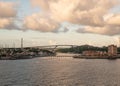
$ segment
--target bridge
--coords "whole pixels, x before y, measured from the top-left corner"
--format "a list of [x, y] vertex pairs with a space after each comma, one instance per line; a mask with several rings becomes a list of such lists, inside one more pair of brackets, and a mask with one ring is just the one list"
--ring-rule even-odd
[[67, 48], [73, 48], [78, 46], [80, 45], [47, 45], [43, 46], [36, 46], [32, 48], [35, 48], [48, 50], [52, 52], [55, 52], [56, 49], [60, 47], [64, 48], [62, 47]]
[[33, 48], [45, 49], [55, 49], [59, 47], [70, 47], [71, 48], [79, 46], [77, 45], [48, 45], [44, 46], [36, 46]]
[[7, 55], [6, 53], [10, 53], [10, 54], [13, 53], [13, 54], [17, 53], [24, 52], [28, 54], [33, 53], [33, 52], [37, 54], [44, 55], [48, 55], [54, 57], [70, 57], [74, 56], [69, 54], [69, 55], [64, 54], [60, 55], [58, 55], [58, 52], [57, 54], [55, 50], [60, 47], [65, 48], [73, 48], [79, 46], [77, 45], [47, 45], [45, 46], [39, 46], [31, 47], [17, 48], [6, 48], [0, 49], [1, 52], [6, 52], [5, 54]]

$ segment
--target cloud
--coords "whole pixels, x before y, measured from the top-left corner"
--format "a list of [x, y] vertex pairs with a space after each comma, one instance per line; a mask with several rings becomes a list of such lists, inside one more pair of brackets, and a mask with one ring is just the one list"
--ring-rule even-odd
[[114, 15], [107, 19], [107, 24], [118, 26], [120, 27], [120, 14], [116, 14], [118, 15]]
[[54, 32], [58, 27], [59, 29], [59, 24], [53, 20], [49, 18], [46, 17], [48, 16], [44, 16], [38, 13], [34, 14], [31, 14], [33, 15], [27, 16], [24, 20], [24, 28], [32, 30], [35, 30], [43, 32]]
[[30, 30], [34, 30], [44, 32], [54, 32], [54, 33], [58, 32], [67, 32], [69, 29], [65, 27], [64, 26], [62, 31], [60, 29], [60, 27], [62, 27], [63, 22], [67, 22], [71, 24], [76, 24], [82, 26], [84, 26], [84, 28], [76, 30], [78, 31], [76, 32], [83, 33], [92, 33], [106, 35], [115, 35], [120, 34], [120, 14], [109, 13], [112, 8], [120, 4], [118, 0], [30, 0], [33, 7], [38, 7], [40, 8], [40, 12], [31, 14], [27, 16], [24, 17], [23, 22], [20, 23], [23, 24], [23, 28], [25, 29], [21, 29], [17, 24], [19, 23], [16, 23], [17, 19], [16, 17], [17, 13], [16, 4], [17, 3], [0, 1], [0, 28], [5, 29], [13, 29]]
[[12, 17], [16, 16], [16, 11], [14, 7], [15, 7], [15, 4], [11, 2], [0, 2], [0, 17]]
[[85, 26], [82, 28], [80, 28], [76, 31], [79, 33], [91, 33], [105, 35], [110, 35], [111, 36], [120, 34], [120, 14], [109, 14], [104, 16], [104, 22], [103, 20], [104, 24], [103, 26]]
[[[15, 8], [15, 3], [9, 2], [4, 2], [0, 1], [0, 28], [5, 29], [3, 28], [7, 29], [11, 28], [8, 26], [16, 26], [14, 25], [13, 25], [14, 17], [16, 16], [17, 12], [14, 8]], [[16, 27], [15, 28], [16, 30]]]
[[[120, 29], [120, 15], [113, 14], [109, 14], [109, 11], [115, 6], [120, 4], [118, 0], [89, 0], [70, 0], [31, 0], [32, 6], [40, 7], [41, 11], [41, 14], [47, 14], [49, 15], [45, 18], [52, 19], [50, 20], [56, 22], [60, 24], [63, 22], [68, 22], [74, 24], [76, 24], [86, 26], [82, 29], [78, 29], [77, 32], [82, 33], [92, 33], [106, 35], [114, 35], [119, 34]], [[65, 32], [69, 30], [64, 28]], [[51, 31], [51, 28], [48, 28], [49, 31]], [[50, 24], [53, 25], [54, 25], [54, 23]], [[59, 28], [55, 28], [53, 29], [57, 29]], [[42, 26], [42, 24], [39, 25]], [[45, 28], [47, 27], [42, 27]], [[58, 31], [60, 30], [55, 30]], [[36, 26], [37, 28], [37, 25]]]
[[4, 28], [6, 26], [10, 24], [11, 19], [4, 18], [0, 18], [0, 28]]
[[85, 26], [84, 28], [80, 28], [76, 31], [79, 33], [92, 33], [96, 34], [107, 35], [112, 36], [118, 34], [120, 34], [120, 27], [118, 26], [113, 26], [109, 25], [107, 26], [99, 27]]
[[50, 14], [51, 15], [50, 17], [57, 21], [62, 22], [66, 21], [74, 23], [89, 25], [93, 24], [94, 26], [94, 24], [99, 25], [101, 22], [102, 24], [103, 19], [103, 15], [108, 12], [110, 8], [111, 8], [117, 4], [117, 0], [90, 0], [91, 1], [86, 0], [82, 1], [84, 0], [31, 0], [32, 3], [35, 7], [35, 5], [40, 7], [44, 13], [45, 12], [46, 12]]

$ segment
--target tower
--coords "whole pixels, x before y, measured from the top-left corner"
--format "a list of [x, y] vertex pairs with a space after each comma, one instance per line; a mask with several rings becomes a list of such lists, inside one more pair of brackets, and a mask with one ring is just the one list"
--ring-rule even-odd
[[21, 38], [21, 49], [23, 49], [23, 38]]
[[120, 36], [119, 39], [119, 43], [118, 47], [120, 48]]

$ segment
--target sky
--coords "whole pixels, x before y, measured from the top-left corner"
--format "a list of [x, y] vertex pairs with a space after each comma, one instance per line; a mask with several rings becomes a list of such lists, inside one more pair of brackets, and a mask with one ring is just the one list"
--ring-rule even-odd
[[24, 46], [36, 46], [53, 45], [58, 44], [62, 45], [66, 44], [68, 45], [72, 44], [73, 45], [82, 45], [87, 44], [97, 46], [106, 46], [112, 44], [118, 45], [119, 47], [120, 31], [120, 0], [0, 0], [0, 47], [20, 47], [20, 41], [22, 37], [24, 40]]

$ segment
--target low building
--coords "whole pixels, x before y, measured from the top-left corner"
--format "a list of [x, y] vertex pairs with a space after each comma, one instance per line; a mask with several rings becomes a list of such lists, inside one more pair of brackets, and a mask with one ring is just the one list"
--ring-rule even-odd
[[107, 52], [99, 51], [95, 51], [89, 50], [87, 51], [83, 51], [82, 55], [85, 56], [106, 56], [107, 54]]

